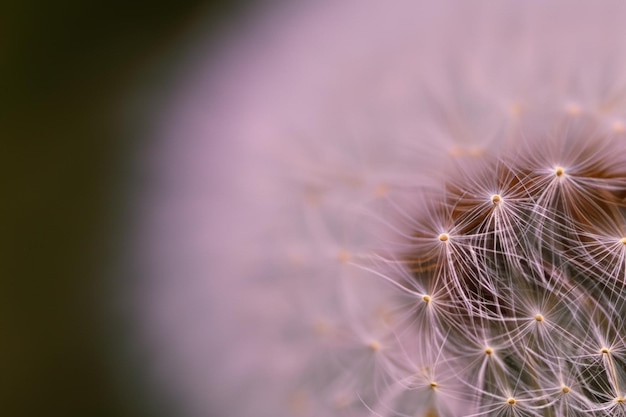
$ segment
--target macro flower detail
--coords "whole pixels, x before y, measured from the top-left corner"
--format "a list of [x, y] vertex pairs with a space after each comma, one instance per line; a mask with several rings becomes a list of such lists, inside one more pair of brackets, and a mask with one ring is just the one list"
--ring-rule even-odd
[[[239, 51], [213, 67], [205, 90], [192, 83], [169, 125], [161, 158], [164, 187], [147, 226], [157, 236], [148, 252], [151, 298], [143, 314], [156, 359], [175, 364], [163, 379], [175, 379], [178, 397], [189, 415], [285, 416], [484, 417], [626, 416], [626, 348], [624, 341], [626, 298], [626, 56], [625, 4], [608, 2], [602, 7], [582, 2], [401, 2], [396, 6], [345, 2], [292, 7], [259, 23], [238, 45]], [[205, 114], [197, 110], [206, 99], [211, 105]]]
[[[439, 311], [416, 310], [390, 331], [410, 334], [410, 339], [422, 339], [419, 350], [437, 352], [423, 367], [428, 369], [454, 363], [447, 375], [450, 385], [459, 384], [451, 399], [437, 399], [438, 393], [424, 402], [416, 415], [432, 412], [436, 415], [526, 415], [531, 416], [574, 415], [622, 415], [626, 370], [623, 354], [612, 350], [609, 345], [623, 352], [624, 280], [624, 249], [621, 236], [624, 223], [624, 185], [626, 160], [612, 153], [622, 145], [625, 138], [612, 132], [579, 138], [574, 132], [590, 132], [582, 127], [592, 122], [581, 116], [562, 116], [549, 142], [522, 140], [523, 148], [500, 149], [496, 155], [483, 156], [470, 164], [460, 160], [459, 167], [448, 174], [452, 180], [438, 191], [428, 193], [429, 210], [404, 211], [409, 215], [404, 230], [414, 230], [404, 237], [404, 247], [393, 261], [408, 271], [401, 275], [391, 269], [385, 277], [407, 296], [418, 296], [424, 288], [438, 295]], [[463, 414], [444, 408], [450, 401], [463, 405]], [[597, 238], [614, 243], [599, 248]], [[389, 405], [390, 413], [380, 415], [402, 415]], [[536, 154], [548, 142], [552, 148]], [[447, 232], [436, 234], [443, 226]], [[430, 294], [421, 299], [431, 301]]]

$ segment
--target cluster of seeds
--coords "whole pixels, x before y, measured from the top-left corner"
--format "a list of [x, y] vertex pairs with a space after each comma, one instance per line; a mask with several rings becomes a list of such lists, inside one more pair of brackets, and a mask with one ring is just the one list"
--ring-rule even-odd
[[[413, 368], [414, 379], [396, 382], [403, 395], [384, 398], [386, 412], [376, 411], [379, 415], [417, 415], [438, 416], [457, 415], [460, 403], [465, 416], [626, 416], [626, 352], [624, 328], [626, 309], [626, 156], [621, 151], [624, 139], [619, 132], [598, 133], [585, 119], [568, 118], [556, 131], [534, 141], [519, 137], [520, 145], [512, 143], [492, 154], [460, 161], [443, 188], [422, 194], [412, 210], [400, 210], [404, 224], [396, 229], [404, 240], [394, 257], [381, 258], [381, 263], [400, 266], [381, 275], [402, 292], [403, 321], [392, 330]], [[400, 409], [392, 404], [406, 403], [406, 396], [419, 398], [414, 408]]]
[[138, 290], [143, 336], [152, 351], [155, 372], [189, 416], [327, 417], [570, 417], [626, 415], [626, 347], [624, 343], [626, 290], [626, 3], [618, 1], [552, 0], [543, 2], [497, 1], [430, 1], [371, 2], [310, 2], [261, 12], [257, 25], [252, 13], [216, 56], [198, 55], [198, 66], [172, 101], [172, 113], [156, 126], [160, 151], [149, 157], [155, 180], [147, 184], [146, 215], [141, 216], [139, 255], [149, 291]]

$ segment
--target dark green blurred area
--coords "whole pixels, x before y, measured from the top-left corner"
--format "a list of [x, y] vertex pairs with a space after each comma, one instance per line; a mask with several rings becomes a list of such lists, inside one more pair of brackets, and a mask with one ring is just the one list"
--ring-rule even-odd
[[123, 329], [119, 341], [114, 340], [119, 317], [106, 315], [101, 308], [104, 298], [112, 296], [110, 281], [115, 265], [119, 241], [123, 240], [126, 217], [124, 178], [129, 172], [137, 139], [134, 132], [116, 120], [118, 107], [143, 74], [153, 74], [152, 66], [166, 65], [202, 12], [204, 26], [219, 27], [239, 13], [244, 2], [152, 1], [2, 1], [0, 23], [0, 160], [2, 196], [0, 207], [0, 284], [0, 365], [0, 414], [7, 416], [163, 416], [168, 411], [150, 402], [150, 392], [140, 374], [131, 369], [127, 377], [119, 377], [116, 347], [123, 353]]

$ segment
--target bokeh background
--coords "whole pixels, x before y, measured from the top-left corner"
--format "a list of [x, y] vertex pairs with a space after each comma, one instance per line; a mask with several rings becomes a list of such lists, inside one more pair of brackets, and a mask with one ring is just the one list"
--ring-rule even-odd
[[0, 206], [0, 270], [2, 285], [0, 291], [0, 380], [1, 414], [7, 416], [163, 416], [175, 413], [166, 400], [157, 398], [142, 370], [141, 357], [128, 342], [129, 333], [118, 284], [131, 278], [122, 266], [127, 234], [132, 225], [132, 199], [138, 179], [133, 163], [146, 141], [145, 130], [176, 83], [176, 76], [197, 34], [202, 33], [205, 48], [217, 41], [224, 28], [232, 26], [253, 8], [249, 0], [210, 1], [172, 0], [133, 1], [19, 0], [0, 2], [0, 117], [2, 202]]

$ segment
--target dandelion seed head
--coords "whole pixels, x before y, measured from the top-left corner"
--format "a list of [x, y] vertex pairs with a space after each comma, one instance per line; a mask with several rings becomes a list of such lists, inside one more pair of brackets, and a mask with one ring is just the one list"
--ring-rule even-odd
[[350, 2], [312, 2], [300, 15], [293, 9], [248, 32], [259, 36], [225, 59], [214, 59], [213, 79], [191, 87], [165, 134], [172, 141], [154, 158], [165, 192], [151, 197], [148, 247], [151, 293], [146, 298], [147, 340], [154, 340], [154, 364], [174, 364], [162, 378], [176, 380], [194, 415], [280, 416], [427, 415], [446, 417], [608, 415], [611, 400], [623, 402], [620, 389], [626, 386], [622, 317], [626, 316], [626, 258], [619, 244], [625, 244], [626, 164], [623, 117], [626, 113], [626, 52], [623, 5], [616, 14], [577, 2], [505, 2], [486, 8], [452, 2], [407, 2], [397, 7], [373, 3], [353, 8]]

